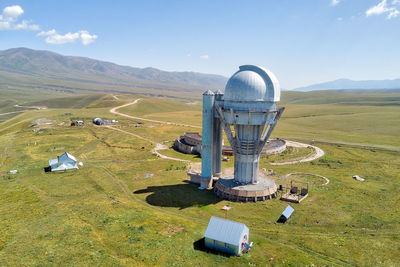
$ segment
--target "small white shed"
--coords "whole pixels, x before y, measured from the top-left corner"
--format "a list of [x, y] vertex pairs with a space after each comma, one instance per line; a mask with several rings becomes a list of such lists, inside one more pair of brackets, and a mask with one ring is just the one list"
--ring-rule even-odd
[[247, 250], [251, 247], [248, 245], [249, 235], [249, 228], [245, 224], [224, 219], [212, 216], [210, 220], [207, 228], [205, 232], [204, 237], [205, 246], [208, 248], [217, 250], [235, 255], [240, 255], [243, 250]]
[[70, 154], [66, 152], [65, 153], [55, 159], [53, 159], [49, 160], [50, 171], [60, 171], [74, 169], [78, 169], [77, 162], [76, 158]]

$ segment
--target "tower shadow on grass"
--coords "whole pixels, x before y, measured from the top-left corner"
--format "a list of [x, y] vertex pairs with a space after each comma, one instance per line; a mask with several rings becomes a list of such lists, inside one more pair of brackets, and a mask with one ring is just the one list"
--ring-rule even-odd
[[194, 206], [199, 206], [199, 207], [217, 203], [221, 201], [211, 190], [205, 190], [199, 191], [197, 185], [186, 183], [188, 184], [182, 184], [159, 186], [150, 186], [145, 189], [138, 190], [132, 193], [137, 194], [145, 194], [152, 193], [146, 197], [146, 202], [153, 206], [168, 207], [177, 207], [182, 209]]
[[194, 250], [197, 250], [216, 255], [223, 256], [228, 258], [233, 256], [233, 255], [226, 253], [211, 249], [205, 247], [204, 237], [194, 242], [193, 245]]

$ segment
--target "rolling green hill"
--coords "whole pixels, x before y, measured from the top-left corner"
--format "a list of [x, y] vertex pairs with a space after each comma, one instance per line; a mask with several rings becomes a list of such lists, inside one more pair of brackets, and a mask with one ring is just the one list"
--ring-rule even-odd
[[[226, 77], [215, 75], [190, 72], [167, 72], [152, 68], [146, 68], [142, 69], [119, 65], [88, 58], [67, 56], [60, 55], [49, 51], [39, 51], [26, 48], [14, 48], [0, 51], [0, 100], [0, 114], [21, 110], [13, 106], [17, 104], [24, 105], [35, 105], [39, 102], [45, 102], [44, 106], [55, 107], [80, 106], [74, 104], [82, 95], [85, 99], [90, 94], [104, 94], [108, 93], [121, 94], [144, 94], [150, 96], [163, 96], [179, 98], [198, 98], [205, 89], [215, 89], [223, 87], [226, 81]], [[0, 121], [11, 117], [18, 113], [0, 115]], [[70, 97], [76, 97], [69, 105], [63, 102]]]
[[302, 87], [294, 89], [296, 91], [303, 91], [326, 90], [333, 90], [350, 89], [348, 90], [357, 89], [389, 89], [400, 90], [400, 79], [396, 79], [390, 80], [389, 79], [383, 80], [372, 80], [356, 81], [348, 79], [338, 79], [336, 80], [317, 84], [309, 85], [311, 86]]
[[[315, 173], [329, 178], [329, 184], [313, 176], [296, 176], [295, 181], [308, 182], [310, 186], [309, 197], [300, 204], [292, 204], [296, 211], [285, 225], [275, 223], [288, 203], [276, 199], [254, 203], [238, 203], [221, 200], [210, 190], [199, 191], [196, 185], [186, 183], [188, 164], [158, 157], [153, 154], [154, 144], [148, 140], [167, 144], [186, 131], [198, 131], [194, 128], [143, 121], [140, 127], [135, 127], [138, 120], [110, 114], [109, 108], [133, 101], [138, 95], [105, 95], [68, 96], [58, 97], [51, 100], [35, 100], [32, 104], [49, 105], [48, 109], [27, 111], [0, 123], [0, 266], [38, 265], [75, 266], [79, 265], [124, 266], [194, 266], [396, 266], [400, 264], [399, 244], [400, 218], [395, 208], [399, 203], [400, 152], [396, 149], [370, 147], [377, 144], [400, 146], [398, 132], [399, 106], [321, 104], [294, 104], [286, 102], [286, 110], [276, 129], [276, 134], [302, 138], [308, 144], [313, 138], [317, 139], [316, 145], [325, 151], [326, 155], [311, 162], [277, 166], [269, 165], [270, 160], [280, 161], [294, 156], [289, 153], [261, 159], [260, 167], [274, 170], [277, 183], [290, 183], [284, 176], [292, 172]], [[250, 241], [254, 242], [253, 250], [241, 257], [234, 257], [203, 251], [199, 245], [210, 216], [225, 216], [221, 209], [226, 204], [232, 208], [227, 215], [229, 219], [246, 223], [250, 229]], [[146, 118], [201, 125], [201, 102], [142, 96], [137, 105], [120, 108], [120, 112]], [[84, 164], [76, 172], [44, 173], [48, 160], [64, 152], [69, 152]], [[92, 125], [91, 119], [96, 116], [108, 119], [118, 119], [117, 130]], [[163, 154], [197, 162], [199, 159], [167, 149]], [[69, 127], [69, 121], [82, 118], [87, 124], [82, 127]], [[351, 178], [356, 173], [367, 180], [362, 183]], [[344, 143], [350, 141], [362, 143], [367, 140], [371, 146]], [[224, 170], [233, 166], [231, 161], [222, 163]], [[386, 101], [377, 95], [373, 102]], [[331, 142], [317, 142], [324, 138]], [[14, 175], [8, 171], [18, 169]], [[331, 94], [329, 102], [335, 101]]]
[[321, 91], [304, 92], [288, 91], [282, 92], [281, 101], [281, 105], [290, 104], [304, 104], [308, 105], [331, 104], [352, 105], [356, 106], [358, 105], [381, 106], [393, 106], [400, 105], [400, 93], [397, 89], [392, 92], [388, 92], [388, 90], [338, 90], [340, 91], [332, 90], [325, 90]]
[[[192, 155], [183, 155], [169, 148], [175, 138], [189, 131], [201, 131], [202, 110], [201, 93], [198, 88], [159, 83], [157, 88], [147, 88], [145, 79], [142, 87], [121, 83], [110, 84], [112, 78], [97, 76], [95, 68], [87, 73], [62, 73], [66, 62], [60, 62], [60, 73], [46, 71], [46, 77], [33, 73], [42, 71], [26, 66], [22, 59], [15, 67], [25, 71], [0, 71], [0, 266], [94, 266], [173, 266], [212, 266], [398, 266], [400, 262], [400, 217], [395, 208], [399, 204], [400, 173], [400, 93], [385, 90], [365, 91], [361, 90], [349, 91], [282, 92], [281, 105], [286, 109], [274, 132], [274, 136], [316, 145], [325, 151], [325, 156], [310, 162], [276, 166], [269, 163], [288, 160], [312, 153], [310, 148], [289, 150], [282, 154], [261, 158], [260, 168], [273, 169], [277, 184], [289, 184], [286, 174], [294, 172], [314, 173], [329, 178], [329, 185], [312, 176], [294, 176], [294, 181], [310, 184], [309, 197], [300, 204], [293, 204], [295, 211], [288, 223], [282, 225], [275, 222], [288, 203], [276, 199], [254, 203], [235, 203], [219, 199], [211, 190], [199, 191], [196, 185], [186, 183], [187, 171], [193, 165], [168, 158], [160, 158], [153, 153], [157, 142], [167, 146], [162, 155], [198, 163], [200, 159]], [[246, 223], [250, 229], [250, 240], [254, 242], [253, 250], [241, 257], [233, 257], [204, 251], [199, 244], [211, 216], [224, 216], [221, 209], [225, 204], [233, 207], [227, 215], [229, 219]], [[48, 160], [61, 154], [66, 150], [84, 163], [78, 171], [56, 173], [44, 173]], [[99, 127], [90, 123], [94, 117], [119, 120], [114, 128]], [[133, 102], [138, 97], [141, 101], [117, 110], [128, 115], [140, 117], [134, 119], [110, 113], [110, 108]], [[79, 119], [86, 121], [84, 127], [70, 127], [70, 121]], [[229, 170], [233, 165], [233, 159], [223, 163], [223, 170]], [[351, 179], [355, 174], [365, 178], [365, 183]], [[186, 125], [162, 124], [153, 120], [178, 123]], [[9, 173], [16, 168], [17, 174]]]
[[16, 75], [20, 75], [37, 78], [53, 79], [61, 81], [94, 84], [105, 86], [115, 86], [144, 88], [161, 90], [195, 91], [201, 89], [220, 88], [225, 84], [226, 78], [218, 75], [206, 74], [191, 72], [169, 72], [163, 71], [153, 68], [135, 68], [127, 66], [122, 66], [112, 63], [81, 57], [65, 56], [48, 51], [41, 51], [24, 48], [15, 48], [2, 51], [0, 51], [0, 71]]

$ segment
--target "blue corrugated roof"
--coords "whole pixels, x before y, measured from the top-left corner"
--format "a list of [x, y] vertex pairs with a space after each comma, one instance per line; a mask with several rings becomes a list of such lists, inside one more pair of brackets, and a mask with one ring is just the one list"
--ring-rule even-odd
[[210, 220], [207, 228], [205, 232], [204, 237], [230, 244], [234, 245], [238, 245], [240, 243], [242, 235], [244, 231], [248, 231], [248, 227], [245, 224], [224, 219], [212, 216]]
[[59, 157], [59, 161], [61, 162], [69, 158], [69, 159], [73, 159], [71, 160], [76, 161], [76, 158], [67, 152], [66, 152]]
[[284, 216], [288, 219], [290, 217], [294, 210], [294, 208], [292, 208], [289, 204], [282, 214]]

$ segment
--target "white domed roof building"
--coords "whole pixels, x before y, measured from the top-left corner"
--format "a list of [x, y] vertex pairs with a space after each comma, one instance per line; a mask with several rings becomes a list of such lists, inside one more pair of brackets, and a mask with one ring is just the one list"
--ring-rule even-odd
[[267, 69], [262, 67], [250, 65], [244, 65], [239, 67], [239, 70], [228, 80], [223, 97], [225, 109], [246, 110], [261, 111], [267, 109], [274, 109], [275, 103], [280, 101], [280, 88], [279, 83], [275, 75]]
[[250, 65], [239, 66], [239, 70], [229, 79], [225, 88], [224, 101], [264, 101], [273, 102], [280, 101], [280, 88], [278, 80], [272, 72], [262, 67]]
[[215, 184], [214, 191], [222, 198], [239, 201], [253, 201], [264, 200], [276, 196], [277, 188], [273, 180], [264, 177], [259, 174], [259, 160], [260, 154], [269, 138], [284, 109], [278, 107], [276, 103], [280, 100], [280, 88], [278, 80], [272, 72], [262, 67], [250, 65], [243, 65], [227, 82], [224, 93], [207, 91], [203, 95], [203, 122], [202, 145], [202, 171], [201, 176], [206, 179], [213, 179], [221, 176], [222, 129], [224, 130], [234, 153], [235, 161], [234, 175], [219, 178]]

